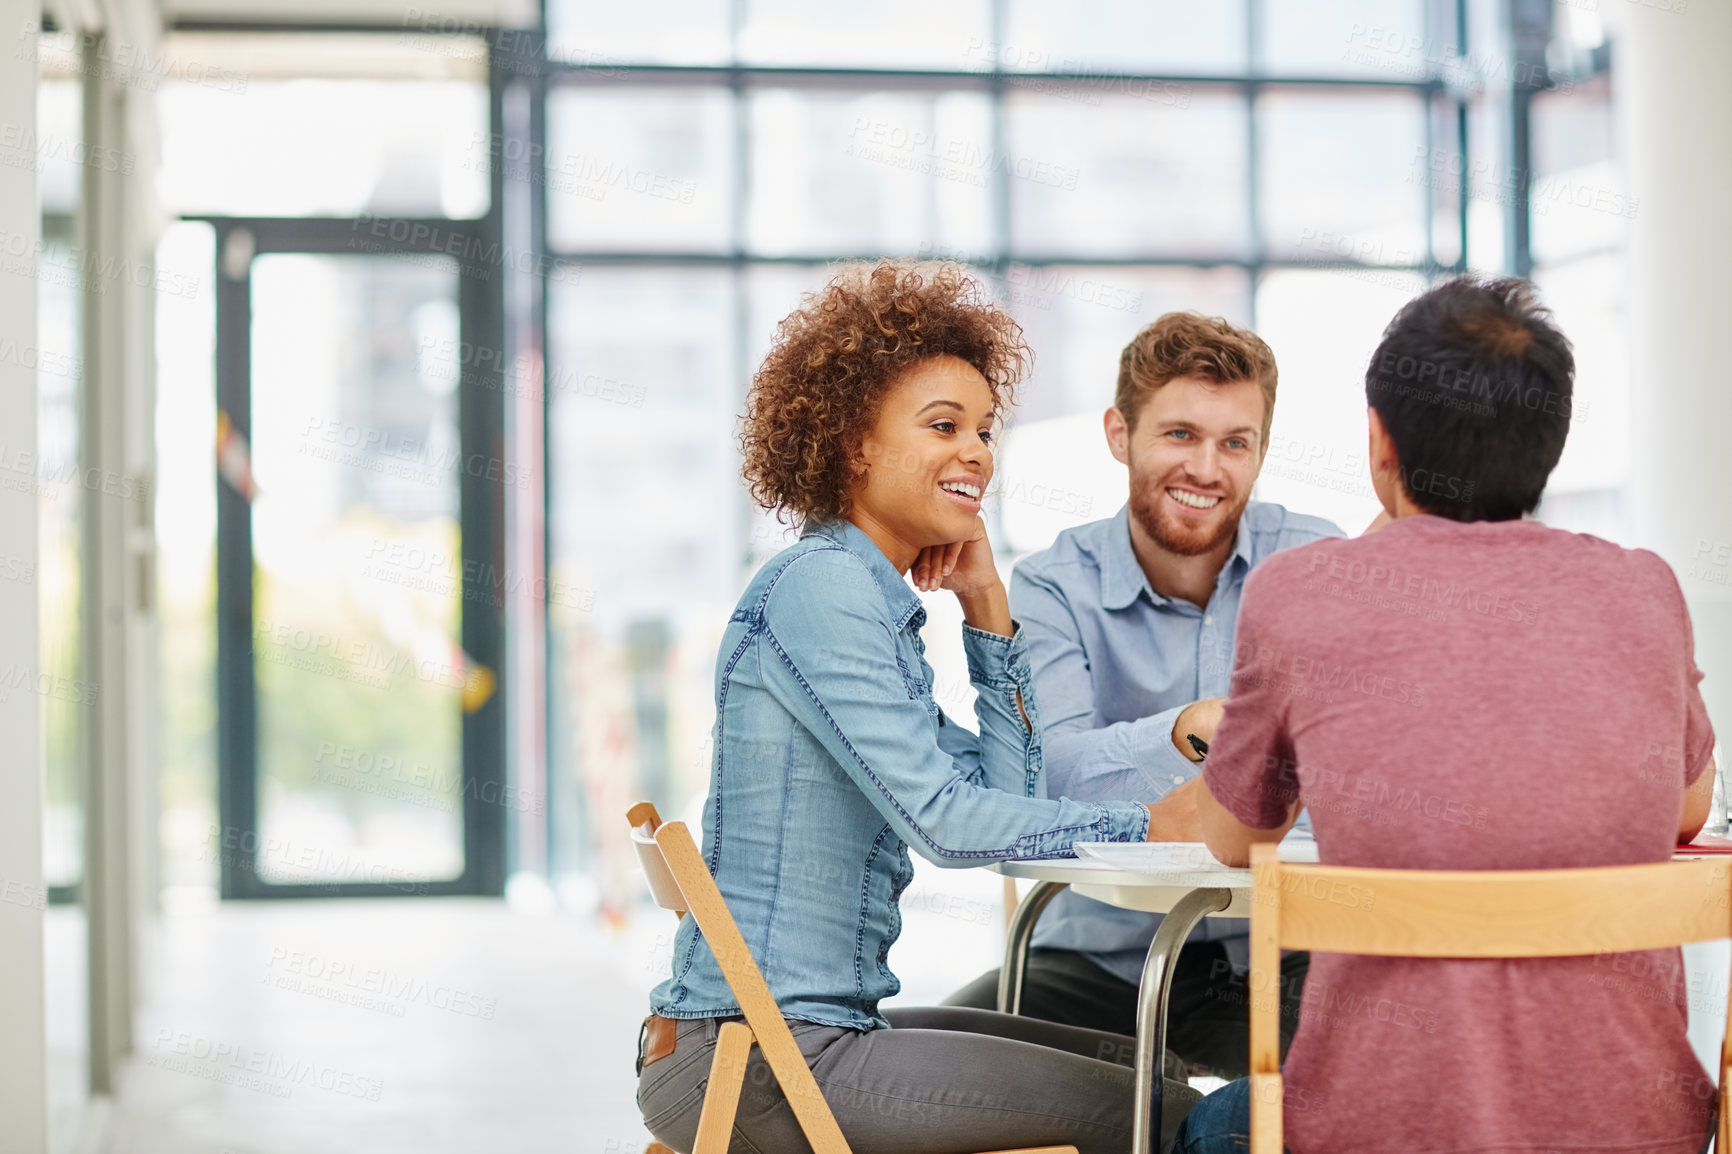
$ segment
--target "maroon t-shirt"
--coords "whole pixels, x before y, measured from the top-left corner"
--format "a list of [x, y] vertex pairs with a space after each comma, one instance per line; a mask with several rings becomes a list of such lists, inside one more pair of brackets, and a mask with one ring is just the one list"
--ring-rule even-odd
[[[1540, 869], [1662, 862], [1672, 854], [1687, 785], [1701, 774], [1713, 749], [1685, 603], [1673, 573], [1659, 557], [1531, 522], [1467, 523], [1420, 514], [1358, 539], [1328, 540], [1269, 557], [1249, 576], [1240, 613], [1231, 697], [1204, 772], [1210, 793], [1247, 825], [1277, 827], [1295, 795], [1307, 806], [1323, 864], [1409, 869]], [[1297, 1154], [1542, 1151], [1698, 1154], [1709, 1128], [1716, 1087], [1686, 1042], [1688, 995], [1677, 948], [1632, 954], [1524, 960], [1404, 959], [1314, 954], [1285, 1071], [1287, 1144]]]

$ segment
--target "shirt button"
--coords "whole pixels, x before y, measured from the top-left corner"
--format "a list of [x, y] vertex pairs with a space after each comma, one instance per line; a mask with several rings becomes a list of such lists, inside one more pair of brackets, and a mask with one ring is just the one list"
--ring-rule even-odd
[[1212, 616], [1206, 614], [1203, 619], [1204, 624], [1212, 624]]
[[1175, 775], [1172, 780], [1174, 785], [1183, 785], [1184, 779], [1180, 776]]

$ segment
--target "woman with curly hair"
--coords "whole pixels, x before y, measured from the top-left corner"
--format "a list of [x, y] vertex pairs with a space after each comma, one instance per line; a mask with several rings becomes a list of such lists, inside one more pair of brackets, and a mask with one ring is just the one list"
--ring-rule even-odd
[[[913, 877], [909, 848], [942, 867], [964, 867], [1062, 854], [1076, 841], [1145, 840], [1151, 809], [1137, 802], [1094, 804], [1045, 797], [1039, 719], [1023, 638], [1012, 619], [979, 511], [993, 474], [992, 438], [1028, 357], [1018, 327], [954, 266], [850, 266], [785, 320], [750, 389], [742, 435], [746, 478], [758, 502], [801, 525], [803, 536], [759, 570], [732, 614], [717, 661], [714, 766], [701, 820], [704, 857], [849, 1143], [858, 1151], [949, 1152], [1070, 1143], [1085, 1153], [1123, 1150], [1130, 1139], [1133, 1091], [1129, 1062], [1130, 1038], [963, 1007], [880, 1011], [900, 987], [886, 960], [900, 927], [897, 899]], [[671, 975], [654, 990], [646, 1034], [673, 1035], [674, 1050], [641, 1066], [638, 1101], [650, 1132], [676, 1150], [691, 1150], [718, 1026], [741, 1013], [694, 919], [686, 918], [675, 938]], [[958, 598], [979, 734], [963, 728], [936, 706], [920, 633], [926, 614], [905, 575], [922, 591], [948, 590]], [[732, 1149], [776, 1154], [809, 1149], [780, 1089], [754, 1050]], [[1196, 1094], [1169, 1082], [1165, 1118], [1170, 1133]]]

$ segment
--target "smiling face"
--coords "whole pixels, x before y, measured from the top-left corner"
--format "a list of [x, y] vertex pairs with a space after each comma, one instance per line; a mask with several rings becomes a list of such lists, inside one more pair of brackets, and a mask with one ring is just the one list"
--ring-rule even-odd
[[897, 566], [905, 569], [921, 548], [970, 539], [977, 529], [982, 497], [993, 474], [992, 441], [997, 417], [990, 388], [981, 373], [959, 357], [941, 356], [919, 362], [897, 378], [882, 401], [874, 425], [863, 438], [848, 518], [874, 539]]
[[1243, 380], [1219, 385], [1197, 377], [1177, 377], [1148, 395], [1132, 430], [1115, 408], [1107, 414], [1107, 434], [1114, 456], [1130, 468], [1130, 511], [1138, 526], [1157, 546], [1179, 556], [1199, 556], [1222, 546], [1234, 537], [1264, 455], [1265, 396], [1257, 383]]

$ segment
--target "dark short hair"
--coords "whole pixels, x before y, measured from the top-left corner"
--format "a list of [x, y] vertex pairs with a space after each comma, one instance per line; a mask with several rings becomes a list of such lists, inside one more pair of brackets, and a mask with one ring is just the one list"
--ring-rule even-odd
[[1461, 277], [1446, 282], [1406, 303], [1387, 327], [1366, 371], [1366, 396], [1392, 438], [1401, 468], [1401, 481], [1413, 503], [1425, 512], [1464, 522], [1512, 520], [1534, 511], [1563, 450], [1571, 421], [1574, 367], [1571, 344], [1536, 297], [1532, 284], [1520, 279]]

